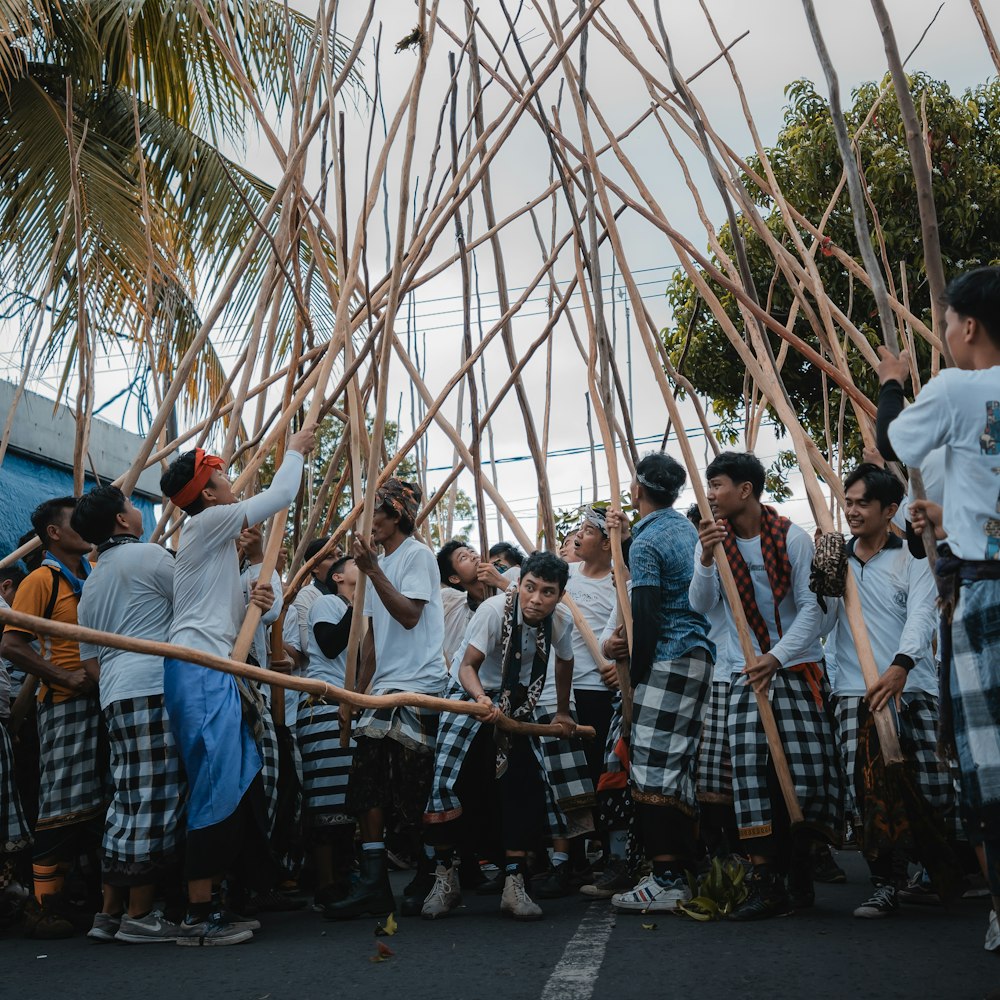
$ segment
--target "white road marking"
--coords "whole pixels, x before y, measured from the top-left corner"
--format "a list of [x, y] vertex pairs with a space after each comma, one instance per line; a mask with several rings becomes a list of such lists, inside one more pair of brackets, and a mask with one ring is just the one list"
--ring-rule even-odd
[[567, 944], [563, 954], [549, 978], [541, 996], [541, 1000], [590, 1000], [593, 994], [600, 969], [615, 920], [615, 915], [608, 905], [595, 902], [588, 909], [574, 935]]

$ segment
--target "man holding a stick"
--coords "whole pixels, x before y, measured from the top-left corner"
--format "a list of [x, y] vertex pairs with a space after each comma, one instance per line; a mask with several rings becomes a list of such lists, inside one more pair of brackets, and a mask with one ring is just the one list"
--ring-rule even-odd
[[[100, 702], [107, 726], [114, 793], [106, 816], [102, 849], [103, 906], [89, 935], [101, 940], [149, 943], [177, 940], [177, 926], [152, 909], [157, 880], [172, 871], [175, 860], [184, 794], [180, 758], [164, 705], [163, 658], [81, 643], [81, 658], [98, 661]], [[141, 542], [143, 514], [114, 486], [98, 486], [80, 499], [70, 521], [81, 536], [97, 546], [99, 559], [81, 598], [77, 616], [80, 625], [124, 636], [167, 642], [172, 621], [174, 559], [163, 546]]]
[[856, 917], [872, 919], [890, 916], [898, 910], [896, 892], [897, 871], [906, 869], [906, 858], [885, 849], [873, 858], [866, 842], [863, 803], [855, 801], [856, 771], [862, 704], [866, 699], [871, 712], [893, 703], [901, 740], [914, 759], [922, 795], [929, 805], [942, 812], [953, 804], [951, 774], [936, 754], [938, 713], [936, 665], [933, 656], [932, 642], [937, 622], [934, 579], [926, 560], [915, 559], [901, 538], [890, 531], [890, 525], [905, 492], [902, 483], [889, 472], [872, 464], [861, 464], [845, 479], [846, 515], [852, 538], [847, 546], [848, 564], [858, 587], [865, 623], [880, 673], [878, 685], [867, 691], [843, 601], [837, 600], [837, 619], [825, 647], [835, 669], [833, 682], [841, 757], [844, 765], [846, 800], [859, 842], [865, 845], [874, 890], [869, 898], [853, 912]]
[[[26, 921], [28, 935], [43, 938], [69, 937], [73, 931], [62, 907], [62, 888], [73, 862], [83, 851], [96, 851], [107, 801], [105, 778], [98, 753], [102, 719], [97, 696], [97, 672], [83, 665], [78, 643], [68, 640], [45, 640], [39, 653], [33, 647], [34, 635], [9, 627], [4, 632], [0, 652], [16, 666], [40, 679], [37, 714], [41, 774], [33, 861], [34, 901], [29, 900]], [[71, 496], [45, 501], [33, 512], [31, 521], [45, 553], [42, 564], [19, 585], [12, 607], [17, 611], [76, 626], [78, 603], [91, 568], [88, 558], [92, 546], [71, 527], [70, 519], [78, 501]]]
[[[262, 731], [259, 701], [235, 677], [169, 657], [164, 664], [164, 701], [189, 783], [185, 872], [188, 883], [188, 911], [178, 930], [178, 945], [230, 945], [251, 939], [256, 922], [240, 921], [222, 907], [217, 888], [225, 872], [236, 869], [246, 885], [267, 890], [278, 873], [269, 851], [260, 755], [254, 737]], [[300, 486], [304, 456], [315, 445], [315, 426], [307, 426], [290, 437], [284, 460], [267, 490], [245, 500], [237, 501], [220, 459], [198, 448], [175, 459], [161, 478], [161, 489], [190, 518], [183, 528], [174, 571], [174, 617], [170, 641], [228, 658], [246, 611], [236, 543], [243, 531], [292, 504]], [[255, 583], [251, 599], [265, 612], [275, 600], [269, 583]]]
[[[423, 904], [422, 916], [431, 920], [447, 916], [461, 901], [453, 847], [462, 840], [462, 825], [489, 816], [507, 858], [500, 912], [517, 920], [539, 920], [543, 914], [526, 889], [526, 854], [540, 839], [546, 819], [546, 787], [537, 740], [523, 735], [510, 736], [467, 715], [451, 714], [443, 718], [435, 764], [433, 788], [424, 818], [427, 838], [436, 844], [435, 884]], [[502, 715], [530, 722], [546, 682], [551, 651], [554, 655], [558, 705], [554, 721], [575, 727], [568, 707], [573, 668], [572, 615], [560, 602], [569, 575], [565, 561], [550, 553], [534, 553], [522, 564], [519, 585], [484, 601], [469, 624], [459, 678], [465, 693], [454, 697], [481, 703], [491, 711], [483, 722], [494, 722]]]
[[[315, 869], [317, 886], [313, 903], [320, 907], [345, 899], [349, 893], [354, 857], [355, 818], [345, 808], [346, 791], [353, 753], [352, 746], [341, 747], [339, 704], [335, 701], [310, 695], [303, 700], [297, 720], [296, 735], [302, 758], [305, 837]], [[329, 564], [326, 579], [317, 582], [319, 596], [311, 602], [307, 615], [306, 676], [340, 688], [345, 684], [346, 658], [358, 573], [355, 560], [343, 556]]]
[[[422, 495], [419, 486], [391, 477], [376, 493], [371, 541], [357, 536], [352, 552], [358, 569], [367, 575], [364, 614], [372, 621], [362, 649], [362, 669], [357, 688], [364, 692], [371, 682], [373, 695], [405, 691], [440, 696], [448, 678], [442, 651], [444, 628], [439, 570], [433, 552], [412, 535]], [[359, 818], [363, 850], [360, 880], [347, 898], [326, 907], [323, 914], [330, 919], [350, 919], [367, 914], [384, 915], [396, 909], [388, 877], [388, 860], [385, 839], [387, 812], [408, 841], [415, 858], [423, 851], [421, 818], [431, 786], [438, 721], [437, 714], [413, 707], [365, 710], [355, 729], [356, 746], [347, 791], [347, 808]], [[382, 557], [376, 556], [376, 547], [382, 547]]]
[[669, 912], [691, 897], [685, 872], [695, 868], [697, 804], [696, 771], [698, 746], [711, 691], [712, 666], [715, 650], [708, 637], [708, 621], [690, 604], [688, 595], [697, 534], [688, 520], [673, 507], [687, 478], [683, 466], [661, 451], [647, 455], [636, 466], [631, 498], [641, 517], [632, 530], [627, 559], [631, 576], [633, 639], [630, 673], [633, 692], [633, 715], [629, 741], [631, 793], [644, 849], [653, 866], [653, 872], [630, 890], [613, 895], [612, 907], [619, 912]]
[[[933, 451], [944, 446], [943, 506], [919, 499], [910, 505], [911, 519], [917, 532], [930, 522], [938, 538], [945, 539], [936, 568], [947, 595], [943, 611], [941, 685], [941, 738], [958, 759], [961, 776], [960, 806], [963, 822], [977, 853], [994, 901], [985, 942], [986, 951], [1000, 951], [1000, 712], [1000, 630], [997, 625], [1000, 602], [1000, 267], [978, 268], [956, 277], [948, 286], [945, 335], [956, 365], [937, 374], [890, 426], [889, 436], [897, 457], [912, 468], [918, 468]], [[897, 377], [905, 382], [905, 364]]]
[[[690, 593], [692, 607], [706, 615], [723, 599], [714, 554], [729, 560], [757, 656], [746, 664], [730, 611], [727, 605], [730, 632], [728, 652], [733, 673], [729, 704], [728, 725], [736, 815], [741, 843], [754, 864], [749, 897], [729, 918], [740, 921], [764, 919], [789, 912], [790, 902], [785, 877], [799, 905], [812, 905], [811, 837], [822, 837], [836, 844], [841, 828], [841, 796], [835, 741], [828, 713], [829, 688], [822, 665], [825, 616], [809, 586], [814, 547], [807, 533], [760, 502], [765, 483], [765, 467], [752, 453], [723, 452], [706, 468], [707, 496], [717, 520], [701, 521]], [[754, 690], [768, 693], [805, 820], [805, 829], [793, 831], [762, 728]]]

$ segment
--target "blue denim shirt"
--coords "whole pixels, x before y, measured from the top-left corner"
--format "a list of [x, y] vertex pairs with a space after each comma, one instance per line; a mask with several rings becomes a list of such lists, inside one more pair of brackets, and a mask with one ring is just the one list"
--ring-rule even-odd
[[693, 564], [697, 532], [689, 520], [671, 507], [650, 512], [632, 528], [632, 541], [628, 559], [633, 587], [655, 587], [660, 589], [662, 616], [655, 657], [656, 661], [675, 659], [687, 655], [696, 648], [704, 648], [714, 660], [716, 650], [709, 638], [709, 627], [706, 617], [691, 609], [688, 593], [693, 571]]

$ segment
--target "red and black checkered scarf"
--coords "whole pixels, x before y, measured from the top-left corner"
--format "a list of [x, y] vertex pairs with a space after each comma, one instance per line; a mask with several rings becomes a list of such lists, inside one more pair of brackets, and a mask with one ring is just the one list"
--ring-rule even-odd
[[[782, 636], [779, 605], [791, 589], [792, 569], [787, 552], [786, 540], [791, 521], [769, 506], [761, 505], [760, 543], [763, 562], [772, 591], [775, 623], [778, 634]], [[769, 631], [757, 603], [750, 571], [739, 549], [735, 534], [728, 530], [722, 544], [733, 574], [747, 621], [757, 639], [761, 653], [769, 653], [771, 646]], [[818, 705], [822, 705], [821, 686], [822, 668], [814, 662], [787, 666], [789, 670], [804, 673], [814, 699]]]

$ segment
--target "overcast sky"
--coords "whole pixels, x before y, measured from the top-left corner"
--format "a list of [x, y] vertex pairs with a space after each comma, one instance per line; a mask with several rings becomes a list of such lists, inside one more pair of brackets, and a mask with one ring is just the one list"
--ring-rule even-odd
[[[785, 102], [782, 88], [797, 78], [822, 76], [798, 0], [709, 0], [709, 7], [726, 42], [751, 31], [732, 51], [764, 142], [772, 142], [780, 126]], [[556, 329], [548, 471], [557, 507], [568, 507], [592, 496], [592, 479], [585, 411], [586, 370], [564, 322]], [[435, 392], [458, 367], [462, 337], [460, 277], [457, 266], [424, 286], [401, 308], [396, 331], [414, 336], [424, 357], [428, 382]], [[985, 80], [995, 71], [967, 0], [948, 0], [910, 67], [948, 81], [956, 92]], [[886, 57], [868, 0], [817, 3], [845, 96], [861, 82], [883, 77]], [[704, 232], [676, 162], [656, 125], [648, 122], [630, 136], [624, 146], [674, 226], [704, 247]], [[501, 218], [541, 192], [548, 185], [550, 157], [539, 127], [524, 117], [493, 163], [492, 176], [497, 213]], [[609, 322], [615, 324], [622, 376], [631, 382], [636, 437], [658, 445], [666, 421], [665, 406], [633, 327], [630, 368], [624, 299], [611, 297], [612, 264], [610, 252], [602, 254]], [[527, 450], [522, 419], [512, 393], [493, 421], [493, 443], [500, 491], [529, 532], [533, 532], [537, 481]], [[648, 95], [639, 74], [596, 32], [590, 32], [589, 87], [594, 102], [616, 130], [626, 127], [649, 105]], [[639, 282], [645, 303], [659, 327], [671, 321], [662, 290], [677, 261], [662, 235], [627, 211], [620, 221], [629, 266]], [[393, 44], [413, 27], [415, 7], [407, 0], [379, 0], [375, 21], [384, 23], [380, 82], [390, 116], [408, 85], [416, 62], [413, 52], [393, 53]], [[692, 85], [714, 128], [734, 148], [747, 154], [753, 148], [727, 67], [720, 61]], [[697, 0], [666, 0], [663, 13], [680, 70], [689, 76], [718, 52]], [[440, 29], [431, 52], [422, 101], [413, 183], [424, 184], [434, 129], [448, 83], [447, 54], [458, 49]], [[529, 220], [503, 232], [503, 251], [513, 298], [538, 271], [542, 257]], [[352, 230], [363, 187], [367, 108], [347, 110], [348, 197]], [[938, 8], [941, 0], [888, 0], [903, 52], [909, 51]], [[648, 46], [625, 0], [607, 0], [603, 6], [655, 75], [667, 80], [667, 70]], [[513, 325], [519, 352], [537, 336], [546, 319], [544, 283]], [[498, 316], [493, 260], [486, 247], [476, 255], [484, 329]], [[437, 429], [428, 435], [430, 489], [441, 481], [452, 464], [452, 447]], [[389, 413], [410, 427], [410, 383], [397, 363], [391, 371]], [[724, 219], [696, 152], [674, 128], [673, 134], [693, 171], [715, 224]], [[545, 400], [545, 357], [541, 350], [525, 370], [525, 381], [539, 429]], [[543, 31], [531, 3], [524, 4], [517, 26], [529, 58], [541, 50]], [[490, 399], [510, 372], [498, 342], [486, 350], [487, 390]], [[268, 149], [256, 142], [240, 158], [271, 182], [281, 176]], [[369, 257], [373, 273], [384, 266], [385, 244], [380, 209], [370, 230]], [[457, 0], [441, 0], [442, 21], [460, 32], [465, 6]], [[1, 377], [17, 378], [9, 329], [4, 334]], [[98, 387], [98, 400], [110, 398], [122, 385], [109, 364]], [[344, 4], [339, 30], [350, 34], [364, 4]], [[496, 3], [479, 4], [484, 18], [503, 37], [503, 20]], [[396, 152], [388, 176], [393, 218], [398, 196], [399, 160]], [[484, 100], [488, 122], [506, 99], [494, 84]], [[451, 227], [433, 252], [430, 266], [454, 251]], [[567, 95], [561, 114], [568, 135], [578, 137], [572, 106]], [[807, 528], [813, 522], [805, 503], [792, 503], [788, 512]], [[608, 496], [607, 460], [597, 454], [599, 494]], [[555, 103], [560, 78], [557, 73], [542, 91], [546, 108]], [[560, 286], [574, 273], [570, 250], [556, 272]], [[766, 462], [774, 457], [778, 445], [766, 434], [758, 451]], [[470, 238], [484, 230], [483, 206], [477, 199]], [[1000, 30], [1000, 0], [985, 0], [986, 12]], [[374, 85], [374, 60], [368, 43], [364, 71], [369, 88]], [[608, 153], [603, 167], [617, 182], [625, 175]], [[585, 336], [586, 326], [579, 300], [574, 300], [577, 326]], [[571, 14], [577, 3], [558, 0], [560, 13]], [[318, 144], [312, 156], [310, 177], [318, 176]], [[484, 59], [492, 56], [486, 39], [479, 40]], [[454, 422], [456, 403], [450, 400], [444, 410]], [[566, 227], [566, 210], [560, 206], [560, 236]], [[472, 493], [471, 476], [463, 475], [460, 485]], [[548, 207], [539, 212], [547, 232]], [[705, 452], [704, 440], [695, 439], [696, 451]]]

